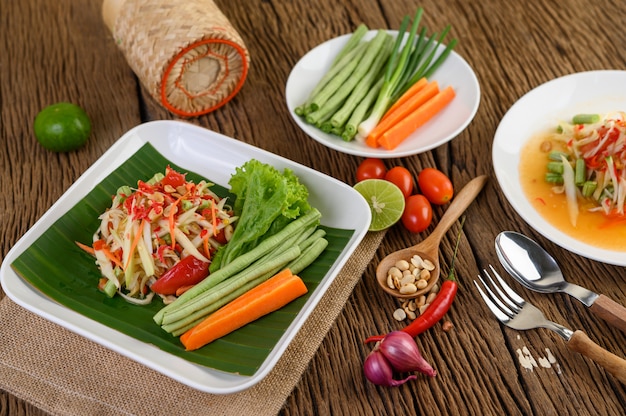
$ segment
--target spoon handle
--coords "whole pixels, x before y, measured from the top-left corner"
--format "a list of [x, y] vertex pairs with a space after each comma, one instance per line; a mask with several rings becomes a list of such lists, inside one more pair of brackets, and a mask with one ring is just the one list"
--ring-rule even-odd
[[566, 345], [571, 349], [589, 358], [605, 369], [621, 382], [626, 384], [626, 360], [615, 355], [599, 346], [587, 336], [583, 331], [576, 330]]
[[442, 237], [465, 211], [478, 195], [484, 186], [488, 178], [488, 175], [482, 175], [473, 179], [464, 186], [452, 200], [451, 204], [447, 208], [444, 214], [439, 221], [436, 227], [427, 239], [430, 240], [439, 241]]
[[605, 295], [600, 294], [593, 304], [590, 306], [589, 310], [595, 315], [606, 321], [608, 323], [626, 333], [626, 308]]

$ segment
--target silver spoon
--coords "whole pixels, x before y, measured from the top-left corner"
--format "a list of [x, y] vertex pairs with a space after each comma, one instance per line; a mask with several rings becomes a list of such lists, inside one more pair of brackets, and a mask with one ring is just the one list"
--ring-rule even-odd
[[503, 231], [495, 238], [495, 249], [501, 264], [514, 279], [527, 288], [542, 293], [550, 293], [563, 292], [575, 298], [587, 306], [592, 313], [617, 328], [626, 333], [626, 308], [603, 294], [597, 294], [583, 287], [567, 282], [554, 258], [549, 255], [541, 246], [531, 239], [521, 234], [510, 231]]

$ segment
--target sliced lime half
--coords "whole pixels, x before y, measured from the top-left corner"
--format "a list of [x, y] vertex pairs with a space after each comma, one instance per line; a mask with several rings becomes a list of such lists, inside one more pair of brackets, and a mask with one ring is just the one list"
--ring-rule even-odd
[[366, 200], [370, 208], [372, 215], [369, 231], [379, 231], [390, 227], [399, 221], [403, 213], [405, 205], [405, 198], [400, 188], [391, 182], [381, 179], [366, 179], [354, 185], [354, 189], [362, 195]]

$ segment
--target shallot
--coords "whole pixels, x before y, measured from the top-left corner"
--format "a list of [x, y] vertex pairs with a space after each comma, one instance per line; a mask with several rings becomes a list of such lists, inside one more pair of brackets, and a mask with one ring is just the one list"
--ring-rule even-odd
[[410, 380], [417, 378], [417, 375], [411, 375], [402, 380], [397, 380], [393, 378], [393, 370], [389, 362], [382, 353], [381, 351], [374, 349], [367, 357], [364, 363], [364, 372], [367, 379], [371, 382], [377, 385], [388, 386], [398, 386], [403, 384]]
[[423, 358], [415, 341], [412, 336], [402, 331], [392, 331], [379, 343], [376, 349], [381, 352], [395, 370], [399, 372], [410, 372], [417, 371], [432, 377], [436, 376], [436, 370]]

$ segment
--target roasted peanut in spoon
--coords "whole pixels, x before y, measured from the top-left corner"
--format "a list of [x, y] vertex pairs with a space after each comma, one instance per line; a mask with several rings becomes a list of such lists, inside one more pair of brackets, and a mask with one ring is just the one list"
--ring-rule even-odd
[[[454, 198], [430, 235], [421, 242], [413, 246], [393, 252], [381, 260], [377, 267], [376, 274], [377, 281], [383, 290], [396, 297], [406, 299], [416, 298], [430, 291], [433, 286], [438, 282], [440, 277], [439, 246], [442, 238], [445, 234], [475, 199], [483, 188], [488, 178], [486, 175], [481, 175], [468, 182]], [[388, 284], [388, 276], [390, 269], [403, 261], [410, 264], [412, 259], [415, 255], [419, 257], [429, 269], [430, 275], [426, 286], [420, 287], [413, 293], [402, 293]]]

